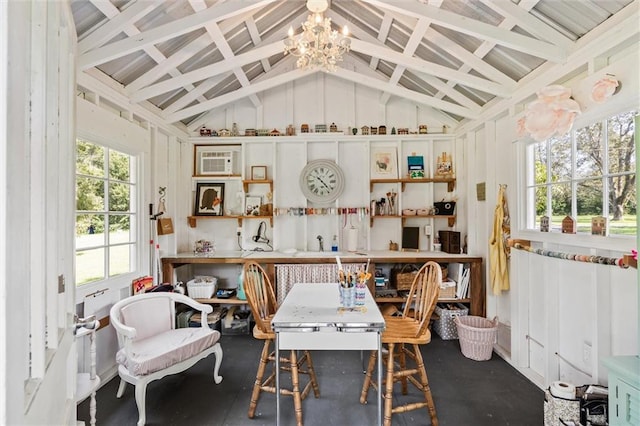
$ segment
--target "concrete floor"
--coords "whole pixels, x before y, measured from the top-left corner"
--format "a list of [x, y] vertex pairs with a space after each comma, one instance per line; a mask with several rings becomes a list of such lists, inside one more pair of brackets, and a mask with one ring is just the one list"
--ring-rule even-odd
[[[491, 360], [478, 362], [466, 358], [461, 354], [458, 340], [444, 341], [434, 335], [432, 342], [422, 348], [440, 426], [488, 426], [511, 425], [523, 426], [543, 424], [543, 392], [494, 353]], [[224, 353], [221, 372], [224, 378], [221, 384], [215, 385], [212, 378], [213, 356], [201, 361], [188, 371], [153, 382], [148, 386], [146, 402], [147, 425], [185, 425], [258, 426], [275, 424], [275, 395], [263, 393], [258, 404], [256, 417], [252, 420], [246, 416], [261, 349], [263, 342], [247, 336], [223, 336], [221, 342]], [[377, 419], [375, 391], [370, 391], [368, 405], [360, 405], [359, 399], [363, 378], [360, 351], [313, 351], [313, 358], [322, 397], [315, 399], [312, 391], [303, 404], [304, 425], [336, 425], [365, 426], [374, 425]], [[133, 386], [129, 384], [121, 400], [115, 397], [120, 378], [115, 378], [104, 385], [97, 394], [97, 426], [135, 425], [138, 418]], [[429, 425], [430, 421], [426, 408], [393, 416], [393, 425]], [[282, 396], [281, 401], [282, 414], [281, 425], [295, 424], [291, 398]], [[88, 423], [88, 400], [78, 406], [78, 419]], [[410, 385], [408, 396], [393, 396], [407, 402], [418, 400], [417, 390]], [[289, 377], [282, 374], [283, 383]]]

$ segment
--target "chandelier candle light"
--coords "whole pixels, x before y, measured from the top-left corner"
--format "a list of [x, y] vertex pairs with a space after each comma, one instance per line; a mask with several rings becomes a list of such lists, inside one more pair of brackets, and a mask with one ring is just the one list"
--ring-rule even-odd
[[312, 13], [302, 25], [302, 34], [294, 35], [293, 27], [289, 27], [288, 38], [284, 40], [285, 52], [298, 58], [296, 66], [304, 70], [318, 67], [330, 72], [336, 71], [338, 62], [342, 61], [342, 56], [350, 50], [351, 41], [348, 37], [348, 28], [344, 26], [341, 34], [331, 28], [331, 19], [324, 17], [322, 13], [327, 9], [329, 3], [325, 0], [307, 0], [307, 7]]

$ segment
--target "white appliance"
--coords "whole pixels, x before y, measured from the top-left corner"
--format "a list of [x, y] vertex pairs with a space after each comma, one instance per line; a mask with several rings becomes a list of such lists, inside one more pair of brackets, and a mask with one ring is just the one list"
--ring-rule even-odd
[[200, 173], [204, 175], [223, 175], [232, 174], [233, 166], [233, 151], [206, 151], [201, 153]]

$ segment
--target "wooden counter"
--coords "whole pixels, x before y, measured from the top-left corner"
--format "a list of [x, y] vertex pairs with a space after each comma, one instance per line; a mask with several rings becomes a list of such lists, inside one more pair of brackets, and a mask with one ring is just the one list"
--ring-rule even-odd
[[[360, 251], [353, 253], [339, 252], [341, 263], [364, 263], [370, 258], [372, 271], [376, 264], [421, 263], [428, 261], [434, 261], [440, 263], [470, 263], [470, 291], [468, 299], [447, 299], [442, 301], [468, 303], [471, 315], [485, 316], [485, 289], [483, 267], [483, 258], [476, 256], [450, 254], [442, 252], [409, 252], [387, 251]], [[249, 251], [219, 251], [209, 255], [203, 255], [191, 253], [179, 253], [174, 256], [167, 256], [162, 258], [163, 282], [174, 283], [175, 269], [184, 265], [199, 264], [243, 264], [247, 261], [253, 261], [262, 264], [273, 283], [275, 280], [275, 264], [320, 264], [335, 263], [335, 253], [329, 252], [301, 252], [293, 253]], [[400, 297], [392, 298], [377, 298], [378, 303], [400, 303], [404, 300]], [[209, 303], [231, 303], [226, 299], [213, 299]]]

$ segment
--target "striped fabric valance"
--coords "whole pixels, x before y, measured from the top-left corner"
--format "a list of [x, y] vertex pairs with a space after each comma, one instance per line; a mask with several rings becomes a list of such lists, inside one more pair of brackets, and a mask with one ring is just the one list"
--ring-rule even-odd
[[[278, 304], [282, 303], [289, 291], [295, 283], [326, 283], [337, 282], [338, 272], [337, 264], [278, 264], [275, 266], [276, 272], [276, 287]], [[356, 272], [365, 268], [365, 263], [349, 263], [342, 265], [345, 272]]]

